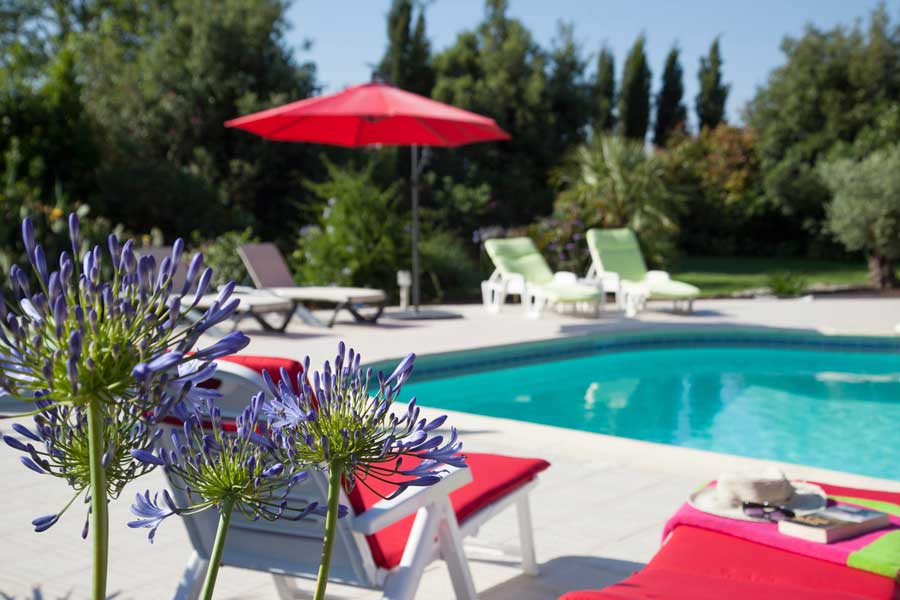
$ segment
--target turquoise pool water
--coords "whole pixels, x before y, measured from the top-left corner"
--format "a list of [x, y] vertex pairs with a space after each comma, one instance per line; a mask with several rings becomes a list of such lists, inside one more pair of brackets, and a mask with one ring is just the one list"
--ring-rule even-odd
[[415, 382], [415, 375], [405, 388], [404, 396], [415, 395], [424, 405], [732, 454], [791, 462], [894, 479], [900, 478], [900, 354], [734, 347], [687, 348], [613, 352]]

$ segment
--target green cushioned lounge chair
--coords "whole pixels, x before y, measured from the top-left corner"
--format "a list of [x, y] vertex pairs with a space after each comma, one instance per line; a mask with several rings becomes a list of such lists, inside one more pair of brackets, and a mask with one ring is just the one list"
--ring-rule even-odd
[[599, 284], [580, 281], [573, 272], [553, 272], [529, 237], [492, 239], [485, 242], [485, 249], [496, 268], [489, 280], [482, 282], [484, 305], [493, 312], [499, 311], [508, 295], [519, 295], [529, 316], [538, 317], [547, 305], [565, 306], [580, 310], [587, 309], [597, 316], [602, 306], [603, 294]]
[[588, 280], [601, 280], [609, 291], [615, 292], [618, 304], [624, 308], [627, 304], [629, 296], [633, 298], [673, 300], [676, 310], [683, 309], [688, 312], [692, 311], [694, 299], [699, 295], [699, 288], [680, 281], [673, 280], [667, 272], [654, 270], [648, 271], [635, 234], [629, 228], [613, 229], [594, 229], [589, 230], [586, 235], [592, 259], [592, 265], [588, 273]]

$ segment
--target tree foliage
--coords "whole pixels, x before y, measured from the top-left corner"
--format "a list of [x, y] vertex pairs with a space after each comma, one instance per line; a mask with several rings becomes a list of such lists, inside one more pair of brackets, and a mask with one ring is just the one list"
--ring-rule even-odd
[[434, 84], [434, 71], [431, 64], [431, 54], [430, 43], [427, 37], [424, 10], [420, 7], [414, 25], [413, 20], [415, 6], [413, 0], [393, 0], [387, 18], [387, 34], [388, 44], [384, 55], [375, 73], [379, 78], [405, 90], [422, 95], [429, 96]]
[[625, 62], [618, 101], [618, 118], [620, 132], [627, 138], [639, 140], [645, 140], [650, 118], [650, 101], [651, 73], [645, 51], [645, 39], [642, 34], [635, 42], [630, 50]]
[[615, 112], [616, 98], [614, 57], [612, 51], [608, 46], [604, 45], [601, 49], [597, 59], [597, 65], [593, 89], [593, 117], [592, 121], [595, 131], [611, 132], [616, 125]]
[[680, 229], [679, 247], [689, 255], [795, 255], [803, 251], [802, 231], [798, 231], [794, 223], [765, 200], [762, 189], [761, 168], [756, 139], [752, 130], [722, 123], [714, 129], [704, 129], [696, 136], [689, 136], [679, 131], [670, 138], [667, 148], [659, 155], [665, 169], [666, 187], [675, 198]]
[[663, 167], [658, 158], [646, 150], [642, 142], [618, 136], [596, 136], [591, 143], [576, 147], [568, 154], [560, 167], [553, 172], [552, 180], [560, 190], [555, 203], [554, 218], [582, 224], [584, 230], [594, 227], [629, 227], [635, 231], [645, 244], [644, 250], [649, 261], [657, 265], [672, 257], [677, 229], [671, 210], [671, 197], [666, 190]]
[[[522, 22], [508, 16], [506, 0], [487, 0], [484, 19], [476, 29], [459, 33], [454, 44], [434, 57], [436, 80], [433, 98], [494, 118], [500, 126], [513, 134], [509, 142], [482, 144], [456, 149], [439, 157], [435, 168], [473, 186], [486, 182], [491, 186], [493, 201], [491, 217], [505, 223], [523, 223], [552, 209], [552, 193], [546, 184], [546, 174], [556, 162], [570, 140], [577, 139], [584, 124], [554, 114], [551, 107], [572, 104], [572, 90], [583, 88], [579, 74], [572, 71], [571, 65], [584, 63], [577, 53], [577, 45], [563, 41], [552, 57], [539, 46]], [[573, 103], [580, 106], [581, 99], [575, 99]]]
[[203, 0], [170, 0], [154, 3], [126, 0], [119, 2], [49, 2], [34, 0], [15, 4], [0, 20], [6, 61], [5, 82], [18, 81], [14, 110], [21, 110], [20, 97], [38, 98], [45, 114], [33, 113], [37, 128], [19, 113], [10, 120], [28, 135], [17, 134], [23, 154], [30, 155], [32, 146], [47, 146], [34, 153], [44, 162], [42, 188], [57, 186], [74, 202], [89, 202], [96, 211], [139, 231], [151, 224], [161, 227], [169, 236], [188, 235], [195, 227], [210, 235], [238, 224], [254, 224], [266, 237], [282, 234], [286, 215], [292, 215], [301, 168], [309, 176], [319, 170], [308, 148], [298, 145], [277, 145], [222, 127], [226, 119], [315, 92], [314, 67], [297, 63], [284, 40], [286, 4], [280, 0], [229, 0], [213, 3]]
[[686, 131], [687, 110], [683, 102], [684, 89], [683, 84], [683, 71], [679, 61], [679, 51], [677, 47], [672, 47], [667, 56], [662, 76], [661, 87], [656, 99], [656, 113], [653, 143], [660, 147], [665, 147], [669, 137], [674, 131]]
[[719, 38], [716, 38], [711, 44], [708, 55], [700, 58], [700, 64], [698, 75], [700, 89], [696, 98], [696, 110], [700, 129], [705, 128], [714, 128], [720, 123], [725, 121], [725, 106], [730, 86], [723, 82], [722, 71], [723, 61], [720, 52]]
[[323, 182], [306, 181], [305, 185], [318, 200], [314, 208], [316, 216], [311, 224], [304, 227], [293, 255], [293, 263], [299, 282], [308, 284], [366, 286], [388, 289], [395, 287], [397, 265], [407, 264], [408, 246], [403, 221], [397, 213], [398, 184], [381, 189], [373, 178], [374, 162], [363, 168], [343, 167], [323, 158], [328, 176]]
[[802, 227], [813, 251], [827, 245], [829, 236], [822, 226], [830, 193], [816, 169], [817, 162], [843, 156], [859, 158], [897, 140], [900, 127], [900, 29], [891, 23], [885, 9], [878, 9], [872, 15], [866, 29], [859, 23], [850, 28], [838, 27], [825, 31], [809, 25], [801, 38], [785, 38], [781, 46], [786, 58], [785, 64], [774, 70], [749, 107], [748, 121], [758, 134], [766, 196]]
[[846, 158], [820, 164], [818, 170], [833, 195], [827, 211], [829, 231], [851, 251], [862, 251], [869, 257], [871, 282], [878, 287], [896, 287], [897, 281], [893, 262], [900, 259], [900, 143], [872, 153], [860, 162]]

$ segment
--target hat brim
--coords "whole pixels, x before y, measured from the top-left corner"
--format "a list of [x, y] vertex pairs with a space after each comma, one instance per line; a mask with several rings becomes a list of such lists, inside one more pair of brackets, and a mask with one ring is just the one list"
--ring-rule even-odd
[[[744, 514], [742, 506], [723, 506], [718, 499], [715, 485], [710, 485], [696, 492], [689, 497], [687, 502], [694, 508], [703, 512], [732, 519], [755, 522], [765, 521], [765, 519], [751, 517]], [[791, 499], [779, 505], [792, 510], [798, 515], [805, 515], [817, 512], [825, 508], [827, 504], [827, 495], [821, 487], [810, 483], [799, 481], [791, 481], [795, 491]]]

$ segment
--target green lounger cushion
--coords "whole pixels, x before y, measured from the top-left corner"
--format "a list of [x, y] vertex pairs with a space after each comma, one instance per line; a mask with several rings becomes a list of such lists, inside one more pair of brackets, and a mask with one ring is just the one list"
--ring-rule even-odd
[[599, 291], [594, 285], [554, 281], [553, 273], [531, 239], [526, 237], [517, 238], [493, 239], [485, 241], [485, 249], [497, 268], [504, 274], [520, 274], [530, 284], [538, 286], [551, 302], [569, 302], [596, 301], [599, 297]]
[[540, 287], [542, 291], [550, 301], [566, 303], [570, 302], [595, 301], [599, 299], [599, 292], [596, 286], [577, 283], [568, 283], [552, 282]]
[[553, 273], [531, 239], [526, 237], [502, 239], [490, 239], [485, 242], [485, 249], [497, 268], [504, 274], [521, 274], [528, 283], [539, 285], [549, 284], [553, 279]]
[[651, 298], [670, 299], [686, 299], [693, 298], [699, 295], [700, 291], [697, 287], [681, 281], [671, 280], [654, 281], [651, 279], [641, 283], [648, 288]]
[[602, 271], [617, 272], [622, 279], [637, 282], [643, 281], [647, 273], [647, 269], [636, 237], [632, 231], [626, 228], [616, 229], [602, 229], [592, 228], [586, 234], [587, 240], [592, 257], [598, 267], [602, 266]]
[[609, 229], [592, 228], [586, 234], [589, 248], [593, 260], [601, 272], [605, 271], [617, 273], [623, 281], [641, 284], [647, 288], [651, 298], [666, 299], [688, 299], [698, 296], [700, 291], [697, 287], [687, 283], [669, 279], [657, 279], [653, 277], [646, 277], [648, 273], [636, 235], [629, 228]]

